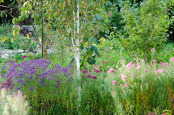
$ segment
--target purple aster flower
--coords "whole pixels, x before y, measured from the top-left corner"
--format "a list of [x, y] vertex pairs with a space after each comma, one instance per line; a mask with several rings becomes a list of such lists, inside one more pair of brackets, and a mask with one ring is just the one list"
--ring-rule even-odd
[[67, 68], [63, 68], [63, 72], [67, 72], [69, 70]]
[[40, 76], [38, 73], [37, 76]]
[[73, 77], [71, 77], [68, 79], [69, 80], [65, 82], [70, 82], [71, 81]]
[[20, 89], [20, 87], [19, 87], [15, 89]]
[[60, 81], [59, 79], [57, 85], [58, 83], [59, 85]]
[[20, 83], [21, 82], [22, 84], [22, 79], [20, 79], [19, 81], [18, 79], [18, 83]]
[[17, 75], [16, 77], [15, 75], [14, 79], [18, 79]]
[[3, 69], [7, 67], [5, 66], [2, 67]]
[[66, 73], [64, 73], [64, 76], [66, 76]]
[[21, 84], [26, 86], [26, 84], [24, 83]]
[[69, 68], [74, 68], [74, 66], [73, 65], [69, 65]]
[[41, 83], [41, 87], [42, 86], [46, 85], [46, 83]]
[[58, 85], [55, 85], [56, 88], [58, 88]]
[[5, 75], [2, 73], [1, 74], [1, 75], [4, 79]]
[[34, 86], [30, 87], [30, 90], [33, 91], [34, 90]]

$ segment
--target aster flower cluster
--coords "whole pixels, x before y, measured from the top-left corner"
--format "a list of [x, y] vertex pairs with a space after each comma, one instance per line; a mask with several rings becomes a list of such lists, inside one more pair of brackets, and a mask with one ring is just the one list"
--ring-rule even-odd
[[[1, 87], [2, 88], [4, 87], [9, 88], [14, 88], [14, 87], [19, 90], [20, 89], [24, 87], [29, 87], [29, 90], [34, 91], [35, 87], [34, 85], [38, 83], [40, 87], [42, 87], [46, 85], [50, 85], [51, 84], [47, 84], [51, 82], [53, 86], [55, 87], [53, 88], [58, 88], [60, 84], [61, 80], [62, 82], [64, 81], [69, 82], [72, 80], [73, 68], [75, 68], [71, 65], [70, 65], [66, 68], [64, 68], [59, 65], [58, 64], [53, 67], [55, 68], [51, 68], [50, 65], [50, 61], [49, 61], [45, 59], [41, 59], [37, 60], [33, 60], [27, 61], [29, 62], [24, 61], [18, 64], [15, 64], [14, 61], [11, 61], [6, 65], [10, 67], [5, 67], [7, 66], [2, 67], [2, 71], [6, 71], [1, 73], [1, 76], [7, 79], [8, 80], [4, 81]], [[63, 76], [63, 78], [61, 77], [59, 76]], [[46, 80], [51, 81], [49, 82]]]

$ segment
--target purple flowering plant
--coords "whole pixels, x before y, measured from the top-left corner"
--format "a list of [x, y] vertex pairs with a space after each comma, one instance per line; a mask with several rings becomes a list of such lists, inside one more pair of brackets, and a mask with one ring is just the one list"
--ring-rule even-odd
[[2, 67], [1, 71], [1, 75], [4, 79], [3, 85], [0, 86], [0, 88], [7, 87], [5, 88], [10, 88], [15, 90], [19, 90], [23, 91], [23, 93], [31, 98], [34, 95], [39, 95], [43, 97], [48, 99], [49, 97], [53, 97], [49, 95], [55, 95], [56, 97], [55, 93], [57, 93], [57, 94], [62, 91], [63, 91], [63, 87], [67, 86], [68, 83], [72, 81], [73, 77], [72, 78], [73, 72], [73, 68], [75, 68], [71, 65], [70, 64], [67, 68], [61, 67], [61, 66], [57, 64], [51, 68], [50, 63], [50, 61], [42, 58], [42, 59], [37, 60], [23, 61], [21, 63], [15, 64], [15, 62], [13, 61], [9, 61], [9, 63], [5, 66]]

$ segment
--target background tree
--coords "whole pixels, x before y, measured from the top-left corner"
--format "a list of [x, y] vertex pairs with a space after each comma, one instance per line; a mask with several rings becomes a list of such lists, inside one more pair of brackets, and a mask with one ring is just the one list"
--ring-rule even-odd
[[130, 51], [135, 51], [130, 54], [135, 56], [139, 55], [139, 57], [142, 53], [144, 59], [147, 61], [150, 57], [150, 49], [155, 48], [156, 48], [157, 51], [161, 51], [160, 50], [166, 41], [166, 34], [167, 28], [168, 28], [171, 21], [168, 16], [166, 2], [164, 2], [156, 0], [147, 0], [140, 4], [141, 7], [138, 7], [137, 4], [133, 4], [133, 7], [129, 1], [125, 2], [125, 4], [121, 10], [123, 18], [125, 18], [123, 20], [125, 24], [124, 29], [126, 32], [127, 33], [119, 37], [122, 39], [120, 40], [125, 48]]
[[18, 8], [18, 3], [14, 0], [0, 0], [0, 24], [6, 23], [7, 22], [11, 23], [13, 17], [17, 17], [19, 15]]

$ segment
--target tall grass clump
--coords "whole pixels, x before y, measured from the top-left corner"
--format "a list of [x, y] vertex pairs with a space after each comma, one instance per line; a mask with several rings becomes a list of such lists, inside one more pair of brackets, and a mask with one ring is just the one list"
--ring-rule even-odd
[[29, 103], [25, 100], [26, 96], [27, 95], [22, 95], [24, 94], [20, 91], [17, 92], [19, 93], [15, 93], [14, 91], [13, 95], [8, 89], [4, 88], [2, 88], [0, 92], [0, 115], [27, 115], [29, 114], [28, 109], [29, 111]]
[[82, 76], [80, 83], [81, 83], [81, 110], [82, 114], [111, 114], [115, 113], [113, 111], [115, 107], [113, 99], [111, 94], [108, 89], [109, 88], [104, 81], [103, 72], [102, 73], [99, 69], [99, 66], [97, 66], [92, 69], [92, 68], [87, 71], [88, 70], [83, 70], [81, 74]]
[[154, 60], [147, 64], [144, 60], [137, 60], [137, 62], [130, 61], [127, 65], [124, 59], [121, 62], [122, 66], [116, 71], [111, 69], [108, 72], [108, 77], [105, 81], [108, 85], [110, 87], [109, 89], [112, 94], [116, 108], [116, 114], [134, 114], [138, 115], [143, 114], [148, 114], [153, 112], [158, 114], [162, 114], [164, 109], [169, 111], [167, 112], [171, 114], [173, 113], [174, 105], [174, 75], [173, 71], [174, 65], [174, 58], [172, 57], [169, 63], [165, 63], [163, 62], [157, 63], [157, 60]]

